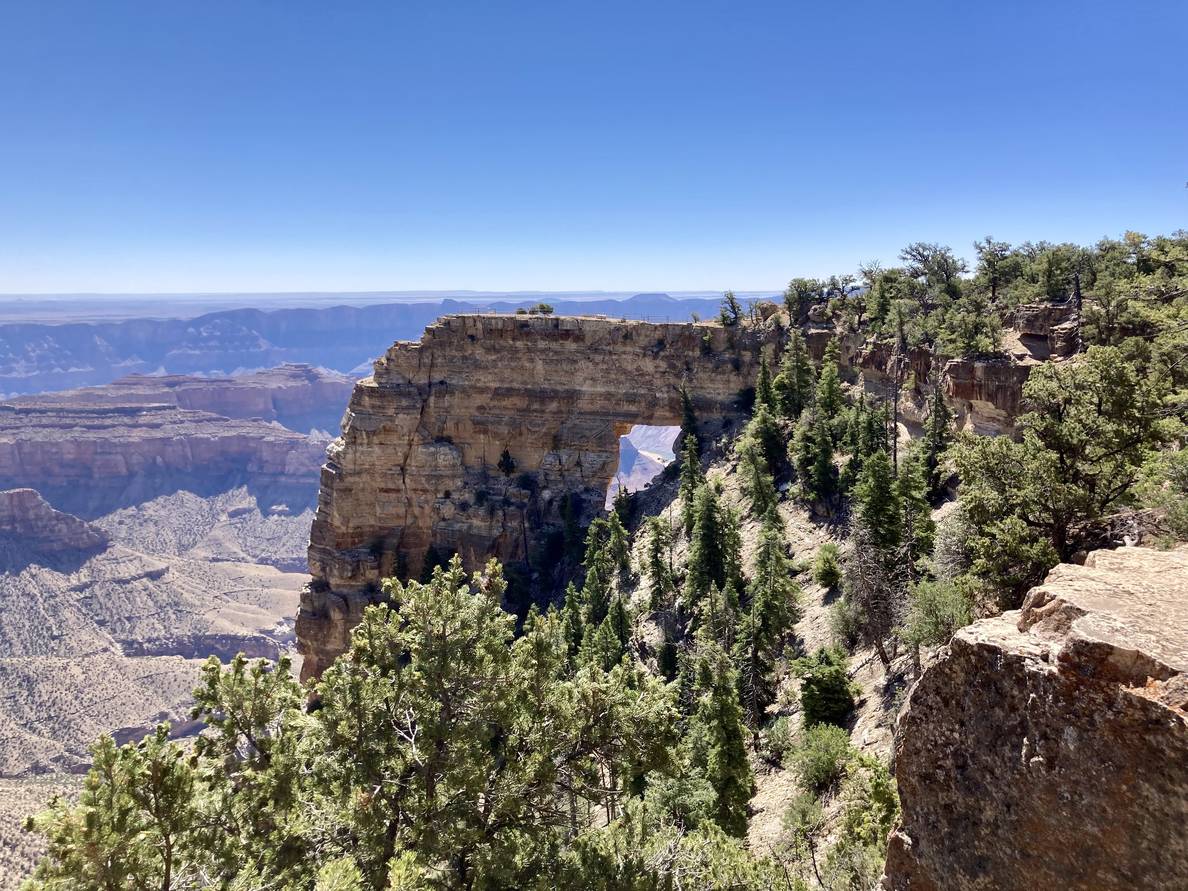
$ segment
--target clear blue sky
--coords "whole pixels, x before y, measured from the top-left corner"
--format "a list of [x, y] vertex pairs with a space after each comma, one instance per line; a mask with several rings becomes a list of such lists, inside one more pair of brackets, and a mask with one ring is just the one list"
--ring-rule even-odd
[[1188, 226], [1188, 2], [961, 2], [468, 2], [0, 0], [0, 292], [441, 289], [777, 289], [792, 275], [847, 271], [865, 259], [891, 260], [908, 240], [942, 241], [967, 254], [976, 237], [1089, 241], [1130, 228], [1154, 234]]

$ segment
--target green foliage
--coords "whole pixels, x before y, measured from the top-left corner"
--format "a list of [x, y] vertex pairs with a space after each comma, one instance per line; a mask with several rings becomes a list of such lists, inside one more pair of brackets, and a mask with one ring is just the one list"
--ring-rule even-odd
[[822, 648], [812, 655], [797, 659], [793, 665], [793, 671], [800, 679], [800, 699], [805, 726], [813, 727], [819, 724], [844, 725], [854, 707], [853, 686], [847, 673], [845, 656], [838, 651]]
[[1144, 462], [1170, 433], [1152, 385], [1140, 379], [1116, 348], [1094, 347], [1076, 362], [1038, 366], [1024, 385], [1024, 405], [1029, 411], [1018, 419], [1022, 439], [965, 437], [954, 448], [954, 460], [962, 481], [961, 500], [975, 532], [973, 573], [1004, 596], [1005, 603], [1013, 602], [1057, 560], [1068, 561], [1076, 547], [1076, 528], [1099, 518], [1131, 496]]
[[697, 492], [704, 483], [696, 437], [686, 435], [683, 441], [680, 464], [680, 480], [679, 489], [683, 515], [683, 525], [687, 536], [692, 532], [695, 520], [694, 503]]
[[753, 516], [761, 517], [776, 509], [778, 496], [767, 462], [758, 444], [753, 441], [744, 440], [741, 455], [741, 465], [744, 489], [751, 503], [751, 512]]
[[815, 377], [813, 365], [803, 338], [799, 331], [793, 327], [789, 335], [789, 339], [781, 359], [780, 369], [772, 383], [773, 394], [777, 408], [777, 414], [796, 421], [812, 401], [815, 385]]
[[901, 544], [903, 535], [902, 506], [890, 457], [885, 451], [877, 451], [867, 459], [860, 474], [854, 490], [855, 513], [858, 518], [871, 532], [871, 544], [885, 552], [893, 551]]
[[809, 792], [820, 793], [836, 787], [844, 775], [848, 764], [855, 755], [846, 730], [831, 723], [821, 723], [807, 728], [801, 741], [791, 753], [791, 768], [802, 788]]
[[842, 573], [839, 548], [835, 542], [825, 542], [817, 550], [813, 565], [813, 578], [817, 584], [827, 589], [833, 589], [841, 582]]
[[951, 423], [952, 415], [946, 404], [938, 373], [936, 373], [929, 400], [929, 412], [927, 417], [921, 442], [927, 485], [927, 497], [932, 500], [941, 494], [941, 483], [942, 457], [952, 441]]
[[650, 607], [654, 610], [670, 606], [675, 587], [672, 563], [672, 533], [667, 521], [661, 516], [648, 517], [645, 526], [646, 533], [645, 544], [645, 570], [650, 590]]
[[952, 581], [925, 579], [914, 584], [909, 591], [910, 608], [906, 623], [906, 637], [908, 641], [920, 645], [932, 646], [947, 643], [953, 633], [973, 621], [973, 606], [971, 594], [965, 587]]
[[733, 291], [726, 291], [722, 299], [719, 316], [720, 321], [723, 326], [730, 328], [738, 327], [741, 323], [742, 317], [742, 310], [741, 305]]
[[787, 447], [784, 434], [773, 412], [767, 406], [759, 403], [740, 440], [740, 451], [744, 451], [751, 444], [759, 450], [769, 474], [777, 472], [783, 464], [787, 453]]
[[1165, 523], [1173, 537], [1182, 541], [1188, 539], [1188, 449], [1182, 448], [1160, 454], [1148, 460], [1137, 488], [1142, 504], [1164, 511]]
[[770, 368], [765, 354], [760, 356], [760, 366], [757, 378], [755, 391], [756, 403], [756, 409], [761, 408], [773, 413], [777, 410], [776, 402]]
[[841, 416], [844, 403], [841, 387], [839, 364], [839, 346], [837, 340], [833, 339], [827, 344], [820, 369], [815, 395], [815, 404], [819, 418], [831, 429], [831, 442], [833, 437], [832, 430], [833, 426]]
[[709, 590], [711, 585], [724, 589], [728, 583], [737, 583], [740, 577], [739, 563], [741, 546], [737, 519], [730, 510], [721, 504], [712, 485], [703, 484], [697, 491], [693, 504], [693, 525], [686, 571], [684, 601], [687, 606], [696, 605]]

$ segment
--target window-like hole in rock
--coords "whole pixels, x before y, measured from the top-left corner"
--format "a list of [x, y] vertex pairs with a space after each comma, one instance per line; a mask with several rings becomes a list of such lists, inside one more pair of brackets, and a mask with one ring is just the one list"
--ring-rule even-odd
[[606, 508], [610, 508], [619, 489], [624, 487], [631, 492], [639, 492], [674, 460], [673, 446], [680, 428], [676, 426], [662, 426], [634, 425], [628, 433], [619, 438], [619, 464], [617, 472], [609, 485], [606, 500]]

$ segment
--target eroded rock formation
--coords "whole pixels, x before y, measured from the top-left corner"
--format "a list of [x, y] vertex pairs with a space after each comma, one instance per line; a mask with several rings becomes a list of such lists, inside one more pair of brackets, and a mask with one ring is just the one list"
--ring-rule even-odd
[[619, 437], [635, 424], [668, 425], [681, 422], [681, 386], [688, 390], [699, 417], [715, 424], [737, 413], [740, 392], [753, 385], [760, 349], [776, 336], [774, 328], [731, 330], [712, 324], [663, 324], [590, 317], [448, 316], [427, 328], [420, 342], [398, 342], [376, 363], [374, 374], [357, 385], [344, 420], [342, 437], [329, 449], [309, 551], [313, 581], [302, 602], [297, 628], [307, 676], [317, 675], [347, 645], [347, 634], [376, 593], [381, 579], [394, 574], [418, 575], [426, 559], [456, 553], [472, 568], [493, 556], [525, 572], [547, 571], [567, 519], [580, 526], [600, 511], [618, 460]]
[[1026, 599], [1022, 609], [976, 623], [957, 633], [939, 661], [923, 673], [898, 720], [895, 769], [903, 807], [901, 827], [892, 835], [883, 887], [894, 891], [944, 889], [1115, 889], [1188, 887], [1188, 548], [1170, 552], [1126, 548], [1091, 553], [1083, 566], [1059, 565]]
[[0, 560], [0, 572], [16, 561], [24, 562], [37, 556], [82, 555], [102, 549], [108, 544], [108, 537], [101, 529], [72, 515], [55, 510], [34, 489], [20, 488], [0, 492]]

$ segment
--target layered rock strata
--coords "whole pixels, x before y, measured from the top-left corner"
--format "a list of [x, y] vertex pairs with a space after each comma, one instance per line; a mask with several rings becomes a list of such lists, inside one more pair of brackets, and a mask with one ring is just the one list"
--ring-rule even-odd
[[268, 422], [230, 419], [206, 412], [189, 411], [165, 405], [0, 404], [0, 488], [33, 487], [56, 508], [90, 518], [179, 489], [206, 495], [247, 484], [263, 505], [284, 505], [297, 511], [312, 499], [325, 443]]
[[960, 632], [914, 687], [898, 721], [895, 762], [902, 805], [902, 823], [891, 839], [883, 887], [897, 891], [1058, 888], [1077, 889], [1188, 888], [1188, 549], [1166, 552], [1129, 547], [1091, 553], [1083, 566], [1059, 565], [1026, 599], [1022, 609], [975, 623]]
[[200, 377], [181, 375], [130, 375], [106, 385], [13, 399], [13, 405], [116, 406], [149, 405], [169, 405], [186, 410], [207, 412], [233, 419], [275, 420], [292, 430], [336, 430], [356, 379], [347, 375], [306, 365], [288, 364], [263, 371], [232, 377]]
[[344, 419], [342, 436], [328, 450], [309, 553], [312, 582], [302, 601], [297, 630], [307, 676], [315, 676], [347, 645], [347, 635], [387, 575], [419, 575], [426, 560], [457, 553], [471, 568], [494, 556], [526, 573], [547, 572], [565, 523], [582, 525], [600, 511], [618, 460], [619, 437], [635, 425], [672, 425], [681, 421], [681, 388], [687, 389], [699, 418], [715, 423], [738, 413], [740, 393], [753, 385], [761, 348], [775, 349], [776, 328], [727, 329], [715, 324], [666, 324], [587, 317], [448, 316], [427, 328], [420, 342], [398, 342], [375, 364], [374, 374], [357, 385]]

